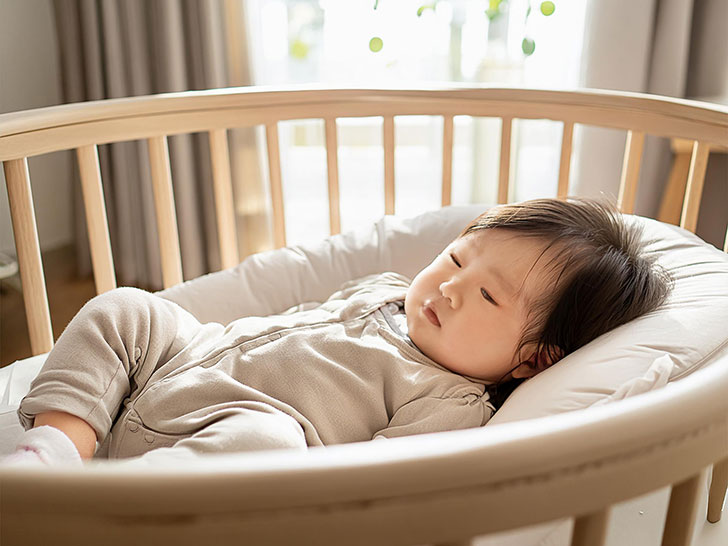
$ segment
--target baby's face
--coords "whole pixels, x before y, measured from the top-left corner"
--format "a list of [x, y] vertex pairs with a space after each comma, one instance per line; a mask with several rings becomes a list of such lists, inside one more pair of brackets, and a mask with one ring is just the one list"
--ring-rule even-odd
[[[455, 240], [428, 266], [415, 277], [406, 295], [405, 306], [409, 335], [418, 348], [434, 361], [454, 372], [467, 376], [495, 382], [521, 362], [515, 350], [528, 318], [528, 302], [537, 300], [544, 290], [550, 289], [543, 270], [544, 259], [538, 260], [545, 246], [544, 242], [502, 229], [485, 229]], [[520, 367], [513, 377], [522, 376]]]

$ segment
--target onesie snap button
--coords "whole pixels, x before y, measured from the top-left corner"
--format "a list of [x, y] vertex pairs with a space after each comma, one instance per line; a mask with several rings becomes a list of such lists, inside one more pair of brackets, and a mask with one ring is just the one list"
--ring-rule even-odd
[[134, 433], [138, 431], [139, 427], [137, 423], [133, 423], [133, 422], [129, 424], [128, 429], [130, 432]]
[[154, 435], [148, 433], [144, 435], [144, 439], [147, 443], [151, 443], [150, 444], [154, 442]]

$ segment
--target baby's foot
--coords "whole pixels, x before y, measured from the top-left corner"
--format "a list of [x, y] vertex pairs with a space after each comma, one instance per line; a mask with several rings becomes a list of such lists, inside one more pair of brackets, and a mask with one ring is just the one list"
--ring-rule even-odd
[[61, 465], [82, 466], [82, 460], [73, 442], [62, 431], [50, 426], [40, 426], [24, 432], [19, 441], [15, 452], [0, 460], [0, 466], [52, 466]]

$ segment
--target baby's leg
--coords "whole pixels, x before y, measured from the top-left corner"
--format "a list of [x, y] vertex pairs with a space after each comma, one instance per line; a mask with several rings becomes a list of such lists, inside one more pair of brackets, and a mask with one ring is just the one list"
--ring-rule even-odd
[[165, 465], [171, 460], [190, 460], [206, 454], [237, 453], [255, 451], [285, 449], [306, 450], [307, 444], [303, 428], [294, 418], [264, 403], [252, 402], [247, 406], [232, 409], [223, 417], [215, 420], [191, 436], [178, 441], [174, 446], [154, 449], [138, 457], [126, 459], [126, 464], [132, 466]]
[[146, 292], [129, 287], [108, 292], [90, 300], [69, 324], [50, 353], [38, 377], [33, 381], [30, 391], [22, 401], [18, 413], [24, 427], [48, 425], [62, 431], [70, 438], [84, 459], [93, 456], [96, 440], [102, 443], [110, 429], [124, 399], [144, 386], [154, 372], [187, 344], [200, 324], [191, 315], [175, 304]]

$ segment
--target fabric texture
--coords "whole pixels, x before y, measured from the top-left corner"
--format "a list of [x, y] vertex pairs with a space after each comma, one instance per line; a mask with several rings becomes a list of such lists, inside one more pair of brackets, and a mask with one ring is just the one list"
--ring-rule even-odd
[[390, 328], [379, 308], [385, 303], [402, 300], [410, 282], [403, 276], [387, 272], [348, 283], [317, 308], [266, 317], [244, 317], [226, 326], [214, 322], [202, 324], [180, 306], [147, 292], [131, 288], [113, 290], [91, 300], [66, 328], [22, 403], [18, 414], [25, 427], [32, 425], [32, 416], [47, 410], [62, 410], [84, 419], [94, 428], [101, 443], [108, 441], [110, 458], [136, 457], [158, 448], [178, 448], [189, 453], [226, 452], [326, 445], [482, 426], [494, 413], [483, 385], [448, 371], [425, 356]]

